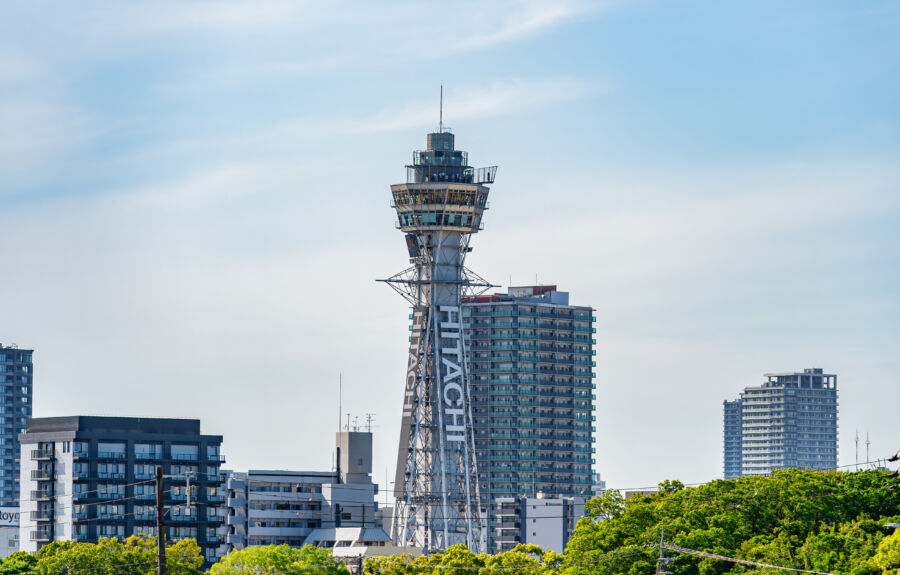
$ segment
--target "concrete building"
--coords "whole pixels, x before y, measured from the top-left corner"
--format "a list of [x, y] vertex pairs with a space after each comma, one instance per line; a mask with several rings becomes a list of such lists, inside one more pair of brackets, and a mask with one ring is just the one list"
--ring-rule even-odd
[[372, 481], [372, 434], [368, 432], [345, 432], [336, 433], [339, 468], [333, 471], [251, 470], [245, 473], [230, 473], [227, 483], [227, 524], [229, 528], [226, 538], [229, 550], [239, 550], [252, 545], [286, 544], [295, 547], [303, 546], [312, 532], [319, 529], [352, 527], [373, 528], [378, 524], [376, 496], [379, 488]]
[[[169, 478], [165, 479], [166, 529], [169, 540], [195, 537], [208, 564], [214, 562], [224, 551], [224, 541], [220, 542], [218, 532], [224, 521], [224, 502], [220, 472], [222, 435], [201, 435], [199, 420], [142, 418], [73, 416], [29, 419], [21, 437], [21, 500], [20, 545], [23, 551], [34, 552], [53, 540], [97, 541], [101, 537], [124, 538], [134, 534], [156, 534], [155, 490], [155, 467], [160, 464]], [[190, 474], [191, 506], [187, 506], [187, 478]]]
[[579, 519], [585, 515], [584, 504], [586, 499], [582, 497], [562, 498], [544, 498], [540, 496], [536, 498], [524, 497], [501, 497], [496, 499], [495, 552], [501, 552], [510, 550], [520, 543], [535, 544], [541, 547], [544, 551], [551, 550], [562, 553]]
[[548, 498], [590, 496], [594, 485], [593, 476], [595, 428], [594, 335], [592, 307], [569, 305], [569, 294], [549, 286], [510, 287], [508, 293], [469, 298], [464, 301], [463, 314], [467, 356], [470, 372], [476, 455], [482, 501], [488, 504], [490, 532], [487, 549], [492, 552], [498, 549], [493, 540], [497, 533], [496, 514], [498, 498], [534, 496], [540, 491]]
[[733, 401], [723, 401], [723, 408], [724, 418], [723, 427], [724, 432], [723, 447], [723, 470], [725, 480], [742, 476], [742, 418], [741, 399]]
[[776, 469], [790, 468], [809, 469], [835, 469], [838, 463], [838, 406], [837, 375], [823, 373], [823, 369], [811, 368], [802, 372], [770, 373], [763, 375], [766, 379], [762, 385], [744, 388], [739, 401], [741, 428], [741, 475], [765, 475]]
[[19, 493], [19, 434], [24, 432], [26, 419], [32, 415], [33, 367], [33, 350], [25, 349], [18, 349], [15, 345], [7, 346], [0, 345], [0, 507], [18, 506]]

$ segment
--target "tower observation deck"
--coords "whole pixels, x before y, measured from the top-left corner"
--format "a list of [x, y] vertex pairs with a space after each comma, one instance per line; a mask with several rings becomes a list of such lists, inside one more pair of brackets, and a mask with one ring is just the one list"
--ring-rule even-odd
[[479, 295], [492, 286], [464, 266], [472, 234], [482, 229], [482, 215], [488, 207], [488, 184], [493, 183], [497, 166], [476, 169], [468, 165], [467, 152], [456, 150], [454, 134], [443, 128], [427, 135], [427, 149], [414, 152], [412, 164], [407, 166], [407, 182], [391, 185], [392, 204], [397, 214], [397, 227], [404, 233], [411, 266], [385, 281], [410, 303], [412, 322], [395, 485], [396, 511], [391, 534], [396, 544], [437, 551], [462, 542], [475, 552], [486, 550], [487, 522], [479, 491], [469, 387], [460, 305], [462, 297]]

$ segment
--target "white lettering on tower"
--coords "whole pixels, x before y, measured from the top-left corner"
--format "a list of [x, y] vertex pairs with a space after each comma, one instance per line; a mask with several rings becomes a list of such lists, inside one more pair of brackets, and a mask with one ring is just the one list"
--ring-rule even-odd
[[442, 395], [444, 402], [445, 425], [446, 437], [448, 441], [461, 442], [465, 441], [465, 412], [463, 382], [461, 365], [464, 360], [464, 351], [461, 344], [461, 328], [458, 306], [440, 306], [440, 311], [447, 314], [446, 320], [440, 323], [441, 338], [447, 340], [455, 340], [455, 344], [451, 347], [441, 347], [442, 363], [447, 371], [442, 379]]

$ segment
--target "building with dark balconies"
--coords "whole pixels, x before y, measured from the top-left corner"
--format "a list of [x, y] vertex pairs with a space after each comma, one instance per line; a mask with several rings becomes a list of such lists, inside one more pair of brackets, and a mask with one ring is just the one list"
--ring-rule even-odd
[[54, 540], [95, 541], [102, 537], [125, 538], [132, 535], [156, 535], [156, 466], [162, 466], [164, 475], [165, 528], [167, 540], [195, 538], [208, 565], [215, 562], [225, 551], [224, 535], [219, 532], [225, 521], [221, 447], [222, 436], [200, 434], [200, 420], [74, 416], [30, 419], [19, 438], [21, 451], [20, 500], [20, 550], [34, 552]]

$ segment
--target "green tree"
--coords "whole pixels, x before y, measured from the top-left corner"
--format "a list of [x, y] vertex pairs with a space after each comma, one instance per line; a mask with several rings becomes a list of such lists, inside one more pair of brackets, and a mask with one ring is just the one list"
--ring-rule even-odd
[[[36, 555], [36, 563], [33, 572], [42, 575], [56, 575], [81, 571], [95, 575], [119, 575], [123, 573], [152, 575], [156, 572], [157, 558], [156, 541], [155, 537], [143, 537], [133, 536], [123, 541], [113, 538], [101, 538], [96, 544], [84, 542], [53, 542], [41, 548]], [[167, 546], [167, 574], [172, 575], [199, 575], [203, 560], [199, 547], [193, 539], [184, 539]]]
[[875, 553], [870, 562], [873, 565], [881, 569], [885, 575], [896, 575], [900, 574], [900, 530], [897, 530], [891, 535], [883, 539], [879, 544]]
[[[886, 535], [882, 524], [900, 512], [900, 491], [892, 487], [896, 481], [886, 472], [872, 470], [857, 472], [828, 472], [801, 470], [781, 470], [770, 476], [713, 481], [702, 486], [687, 488], [677, 481], [662, 482], [659, 492], [648, 496], [637, 496], [624, 501], [616, 494], [607, 494], [586, 504], [587, 517], [580, 520], [568, 544], [564, 568], [567, 575], [628, 573], [634, 575], [653, 574], [658, 553], [652, 546], [658, 544], [661, 530], [665, 530], [667, 542], [698, 550], [797, 568], [860, 575], [871, 575], [872, 562], [868, 564]], [[748, 568], [697, 556], [678, 555], [671, 569], [676, 574], [721, 575], [725, 573], [744, 573]]]
[[20, 551], [11, 554], [5, 558], [0, 563], [0, 575], [30, 575], [36, 573], [35, 568], [38, 559], [33, 555], [26, 552]]
[[266, 575], [270, 574], [287, 575], [349, 575], [349, 571], [343, 563], [334, 559], [329, 550], [308, 545], [298, 549], [283, 545], [253, 546], [231, 553], [212, 566], [210, 575]]

